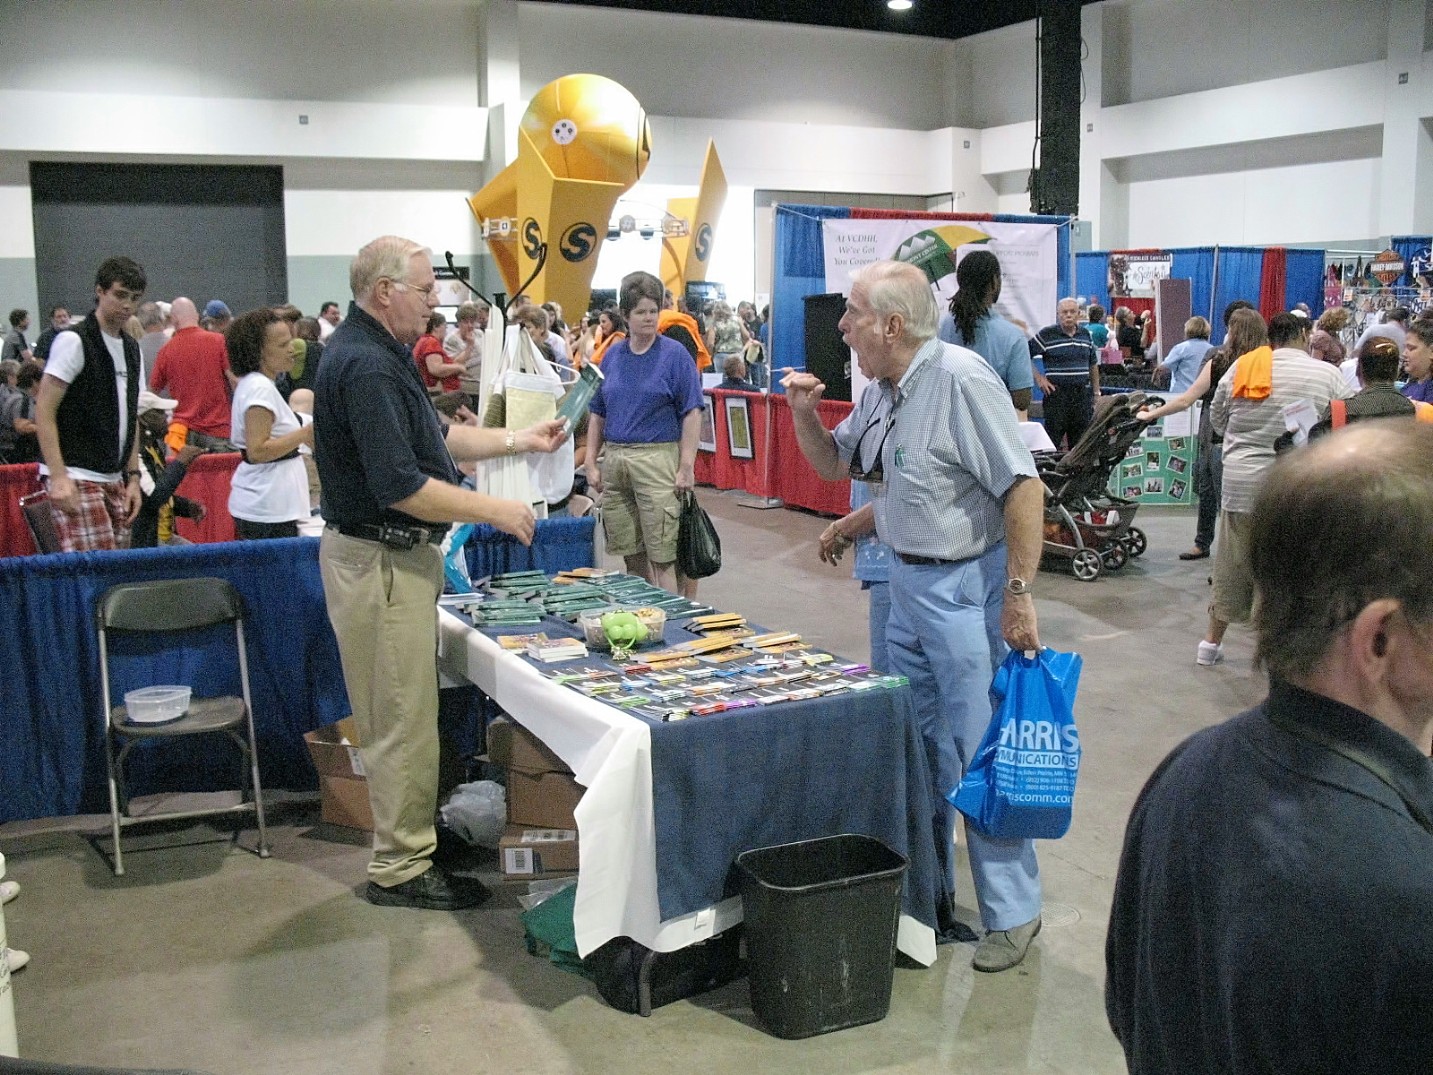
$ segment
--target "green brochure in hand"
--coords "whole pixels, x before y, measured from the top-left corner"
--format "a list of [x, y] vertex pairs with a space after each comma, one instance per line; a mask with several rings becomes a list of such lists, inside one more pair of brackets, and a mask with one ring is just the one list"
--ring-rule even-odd
[[560, 419], [566, 419], [568, 431], [573, 430], [587, 411], [589, 404], [603, 377], [598, 366], [590, 363], [584, 367], [576, 380], [558, 406], [556, 417]]

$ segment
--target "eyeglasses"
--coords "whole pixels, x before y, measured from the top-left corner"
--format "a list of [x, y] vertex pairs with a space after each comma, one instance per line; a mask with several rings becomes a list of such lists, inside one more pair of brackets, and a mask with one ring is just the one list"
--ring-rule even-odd
[[[884, 417], [875, 417], [861, 432], [847, 472], [851, 480], [880, 485], [884, 480], [884, 472], [882, 459], [884, 446], [892, 430], [899, 406], [899, 400]], [[885, 426], [880, 440], [875, 452], [873, 465], [868, 470], [863, 464], [863, 442], [872, 429], [883, 421]]]
[[390, 282], [396, 287], [403, 288], [420, 292], [423, 296], [425, 301], [435, 294], [437, 286], [436, 282], [430, 285], [422, 286], [403, 280], [390, 278]]

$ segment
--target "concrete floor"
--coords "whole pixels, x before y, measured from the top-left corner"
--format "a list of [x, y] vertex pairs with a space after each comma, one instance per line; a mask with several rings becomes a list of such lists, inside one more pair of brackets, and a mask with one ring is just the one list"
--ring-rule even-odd
[[[5, 909], [11, 942], [32, 952], [33, 963], [13, 981], [22, 1054], [32, 1058], [79, 1064], [200, 1069], [220, 1075], [622, 1071], [628, 1075], [721, 1072], [1121, 1072], [1123, 1059], [1103, 1016], [1104, 934], [1119, 849], [1130, 804], [1152, 768], [1180, 739], [1259, 700], [1264, 681], [1251, 670], [1249, 632], [1231, 630], [1223, 666], [1197, 670], [1192, 657], [1204, 623], [1209, 561], [1179, 562], [1194, 530], [1188, 511], [1144, 509], [1138, 520], [1149, 536], [1149, 552], [1122, 572], [1087, 584], [1053, 572], [1041, 573], [1036, 589], [1043, 642], [1086, 657], [1078, 711], [1085, 753], [1073, 828], [1064, 839], [1039, 845], [1046, 901], [1044, 930], [1022, 967], [999, 975], [977, 975], [969, 966], [973, 945], [946, 945], [934, 967], [897, 969], [890, 1015], [882, 1022], [797, 1043], [770, 1038], [754, 1021], [745, 981], [639, 1019], [607, 1008], [589, 984], [525, 953], [515, 888], [505, 885], [486, 907], [459, 915], [375, 908], [358, 898], [367, 854], [363, 845], [317, 825], [313, 805], [294, 802], [276, 810], [271, 861], [233, 850], [204, 826], [143, 840], [171, 847], [127, 854], [128, 876], [116, 880], [84, 837], [106, 827], [101, 817], [0, 826], [0, 847], [24, 893]], [[793, 510], [752, 510], [737, 495], [705, 490], [702, 498], [721, 531], [727, 567], [701, 589], [703, 598], [854, 657], [867, 652], [864, 596], [845, 569], [826, 568], [815, 559], [815, 540], [826, 520]], [[976, 922], [967, 874], [960, 879], [964, 919]]]

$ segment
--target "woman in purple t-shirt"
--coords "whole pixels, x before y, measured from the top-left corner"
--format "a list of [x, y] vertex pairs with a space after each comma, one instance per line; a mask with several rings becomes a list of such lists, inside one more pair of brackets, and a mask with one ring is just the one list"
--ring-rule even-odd
[[609, 347], [602, 361], [603, 380], [591, 403], [585, 471], [591, 491], [604, 494], [602, 517], [608, 554], [623, 556], [627, 571], [677, 593], [676, 556], [680, 495], [694, 488], [694, 467], [703, 408], [701, 381], [688, 350], [656, 332], [664, 285], [652, 273], [638, 272], [624, 277], [619, 292], [619, 306], [628, 323], [628, 337]]
[[1424, 319], [1412, 323], [1406, 332], [1403, 355], [1403, 364], [1409, 380], [1402, 389], [1403, 395], [1416, 401], [1433, 403], [1433, 320]]

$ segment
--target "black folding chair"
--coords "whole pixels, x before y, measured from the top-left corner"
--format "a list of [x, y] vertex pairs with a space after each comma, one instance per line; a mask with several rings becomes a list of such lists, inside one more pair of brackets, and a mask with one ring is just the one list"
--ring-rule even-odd
[[[258, 857], [269, 857], [246, 653], [242, 597], [228, 581], [216, 578], [192, 578], [121, 584], [108, 589], [100, 598], [96, 608], [105, 726], [105, 740], [113, 839], [113, 868], [116, 875], [124, 874], [120, 831], [128, 824], [164, 819], [191, 818], [254, 810], [258, 828]], [[131, 721], [126, 705], [112, 705], [108, 640], [111, 635], [152, 635], [176, 648], [182, 634], [224, 624], [233, 624], [242, 697], [227, 696], [191, 700], [188, 710], [175, 720], [153, 725]], [[124, 782], [124, 762], [131, 749], [140, 741], [216, 733], [227, 735], [238, 747], [245, 763], [241, 784], [241, 802], [231, 806], [130, 816], [128, 795]]]

